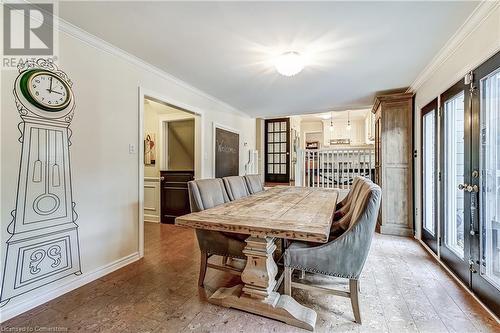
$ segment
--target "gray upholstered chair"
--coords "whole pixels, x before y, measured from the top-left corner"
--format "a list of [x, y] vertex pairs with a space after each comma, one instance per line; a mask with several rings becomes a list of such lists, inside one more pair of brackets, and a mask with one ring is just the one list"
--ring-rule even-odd
[[[284, 256], [285, 276], [285, 294], [291, 295], [291, 287], [311, 289], [316, 289], [336, 295], [350, 298], [356, 323], [361, 323], [361, 317], [358, 298], [359, 288], [358, 280], [368, 255], [375, 227], [381, 200], [381, 188], [368, 180], [362, 180], [366, 185], [353, 203], [349, 221], [348, 229], [338, 237], [324, 244], [301, 242], [293, 242], [287, 249]], [[296, 269], [308, 272], [349, 279], [349, 291], [334, 290], [322, 287], [292, 281], [292, 272]]]
[[[203, 286], [206, 271], [208, 267], [238, 274], [242, 272], [227, 264], [226, 259], [229, 258], [247, 259], [242, 251], [246, 244], [244, 240], [247, 236], [238, 234], [226, 233], [200, 229], [196, 229], [196, 234], [201, 254], [201, 258], [199, 278], [199, 286]], [[191, 212], [197, 212], [217, 206], [230, 201], [225, 189], [222, 179], [203, 179], [188, 182], [189, 198], [190, 202]], [[217, 255], [222, 256], [222, 265], [208, 263], [208, 258], [213, 255]]]
[[245, 175], [244, 177], [250, 194], [254, 194], [259, 192], [264, 191], [264, 184], [262, 183], [262, 179], [260, 175], [258, 174], [254, 174], [250, 175]]
[[251, 195], [247, 187], [244, 177], [238, 176], [223, 177], [223, 182], [229, 198], [231, 201], [239, 199]]

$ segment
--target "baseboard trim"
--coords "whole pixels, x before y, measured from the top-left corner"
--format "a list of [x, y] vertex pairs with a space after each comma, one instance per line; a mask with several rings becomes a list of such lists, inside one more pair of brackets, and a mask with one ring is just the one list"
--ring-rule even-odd
[[13, 305], [9, 307], [9, 303], [0, 309], [0, 324], [10, 319], [36, 307], [56, 298], [60, 296], [95, 280], [136, 261], [140, 259], [140, 253], [136, 252], [106, 265], [100, 267], [90, 272], [82, 274], [78, 276], [74, 276], [72, 280], [67, 282], [62, 285], [52, 288], [25, 301]]
[[382, 234], [389, 235], [408, 237], [412, 237], [413, 235], [413, 230], [407, 227], [403, 227], [402, 225], [391, 224], [387, 224], [385, 225], [379, 225], [378, 231]]
[[480, 305], [482, 307], [500, 324], [500, 318], [496, 316], [496, 314], [491, 311], [468, 287], [449, 269], [432, 250], [427, 244], [420, 239], [415, 238], [420, 244], [446, 271], [460, 286], [463, 289], [473, 297]]

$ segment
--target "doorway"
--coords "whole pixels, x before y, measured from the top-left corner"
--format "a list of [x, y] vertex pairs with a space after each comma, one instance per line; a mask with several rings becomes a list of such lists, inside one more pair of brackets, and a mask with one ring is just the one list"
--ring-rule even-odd
[[[181, 215], [189, 210], [189, 204], [187, 192], [187, 181], [201, 176], [203, 162], [201, 157], [203, 150], [201, 142], [202, 127], [201, 123], [202, 111], [195, 108], [172, 101], [160, 94], [140, 88], [139, 93], [139, 205], [139, 255], [144, 256], [144, 222], [151, 223], [173, 223], [176, 216]], [[179, 146], [183, 146], [184, 154], [174, 150]], [[150, 111], [154, 111], [152, 116]]]
[[472, 72], [462, 81], [456, 84], [441, 96], [441, 118], [440, 135], [442, 155], [440, 160], [441, 180], [441, 233], [440, 252], [441, 258], [478, 296], [496, 315], [500, 314], [500, 52]]
[[265, 120], [265, 163], [264, 167], [265, 171], [265, 181], [275, 183], [289, 183], [290, 179], [290, 122], [289, 118], [281, 118], [277, 119], [269, 119]]
[[176, 217], [190, 212], [187, 182], [194, 179], [195, 165], [195, 114], [146, 97], [144, 101], [144, 218], [145, 222], [157, 222], [173, 224]]

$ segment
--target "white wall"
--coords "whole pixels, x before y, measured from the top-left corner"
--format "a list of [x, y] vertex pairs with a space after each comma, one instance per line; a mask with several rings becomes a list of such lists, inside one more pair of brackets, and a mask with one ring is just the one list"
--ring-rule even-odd
[[318, 140], [319, 140], [323, 148], [329, 147], [330, 143], [330, 139], [351, 139], [351, 146], [361, 146], [367, 144], [366, 135], [366, 127], [364, 119], [355, 119], [351, 120], [351, 130], [346, 130], [347, 120], [338, 120], [334, 121], [333, 131], [330, 131], [330, 120], [328, 120], [308, 121], [303, 120], [300, 124], [300, 136], [301, 148], [305, 148], [306, 134], [314, 132], [318, 134], [308, 136], [309, 138], [313, 137]]
[[145, 134], [155, 134], [156, 157], [155, 164], [144, 165], [144, 177], [159, 177], [160, 167], [160, 162], [162, 159], [163, 143], [160, 138], [160, 131], [162, 130], [159, 125], [159, 117], [158, 113], [155, 108], [151, 106], [151, 103], [144, 103], [144, 128]]
[[[420, 164], [421, 153], [420, 140], [421, 125], [420, 112], [421, 108], [445, 91], [455, 83], [463, 78], [466, 73], [472, 70], [500, 50], [500, 7], [498, 3], [484, 3], [455, 36], [435, 60], [410, 88], [416, 93], [415, 100], [415, 140], [416, 148], [419, 152], [415, 167], [416, 181], [416, 208], [419, 213], [422, 209], [420, 200], [421, 196], [420, 176], [422, 172]], [[420, 237], [421, 213], [415, 218], [416, 224], [417, 237]]]
[[306, 133], [322, 133], [323, 131], [323, 125], [321, 121], [302, 121], [300, 124], [300, 144], [301, 148], [305, 148], [306, 137]]
[[330, 139], [350, 139], [353, 146], [366, 145], [366, 136], [365, 121], [362, 119], [355, 119], [351, 121], [351, 129], [347, 131], [347, 121], [340, 121], [334, 122], [333, 131], [330, 130], [330, 120], [323, 120], [324, 132], [324, 139], [323, 146], [330, 146]]
[[[105, 44], [106, 52], [88, 43], [63, 33], [59, 33], [59, 55], [58, 65], [72, 78], [76, 104], [75, 114], [71, 127], [73, 131], [71, 153], [73, 196], [78, 214], [82, 275], [68, 277], [12, 299], [2, 310], [2, 321], [101, 275], [105, 272], [104, 268], [111, 265], [107, 270], [112, 270], [126, 262], [121, 262], [125, 257], [129, 261], [138, 259], [139, 192], [138, 188], [139, 166], [139, 145], [143, 143], [139, 135], [139, 87], [159, 93], [187, 108], [191, 107], [201, 114], [202, 146], [202, 177], [212, 177], [212, 130], [213, 122], [238, 130], [240, 134], [240, 172], [244, 173], [244, 164], [248, 155], [248, 149], [255, 148], [255, 120], [240, 113], [226, 105], [168, 77], [117, 55]], [[17, 182], [21, 145], [17, 140], [19, 136], [17, 125], [20, 120], [12, 95], [12, 86], [18, 71], [3, 70], [1, 80], [1, 235], [1, 259], [4, 263], [5, 243], [9, 235], [6, 230], [11, 220], [10, 211], [15, 208]], [[129, 144], [135, 145], [136, 153], [129, 153]]]

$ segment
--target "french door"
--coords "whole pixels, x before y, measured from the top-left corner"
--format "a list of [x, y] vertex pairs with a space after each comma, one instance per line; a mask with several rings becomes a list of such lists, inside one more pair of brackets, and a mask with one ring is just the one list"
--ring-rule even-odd
[[441, 226], [440, 257], [478, 296], [486, 304], [498, 315], [500, 314], [500, 53], [499, 53], [472, 72], [462, 81], [453, 86], [441, 96], [440, 154]]
[[470, 194], [467, 190], [470, 183], [471, 137], [470, 121], [471, 117], [471, 109], [467, 107], [469, 100], [468, 88], [462, 80], [456, 84], [442, 95], [440, 108], [441, 122], [440, 176], [441, 180], [441, 230], [440, 251], [441, 259], [464, 281], [470, 281], [469, 261], [470, 257]]
[[474, 149], [472, 156], [472, 178], [470, 184], [473, 188], [471, 201], [473, 218], [471, 235], [473, 234], [471, 245], [471, 255], [474, 262], [471, 279], [472, 288], [478, 295], [496, 314], [500, 316], [500, 52], [498, 54], [486, 62], [473, 72], [472, 86], [474, 90], [471, 101], [472, 111], [472, 131], [473, 135], [472, 142]]
[[422, 109], [422, 131], [421, 135], [422, 157], [422, 163], [421, 167], [422, 171], [422, 222], [422, 239], [429, 247], [437, 255], [438, 237], [436, 200], [437, 194], [437, 123], [438, 107], [437, 98]]
[[290, 179], [290, 129], [289, 118], [280, 118], [278, 119], [271, 119], [265, 120], [265, 182], [271, 182], [288, 183]]

